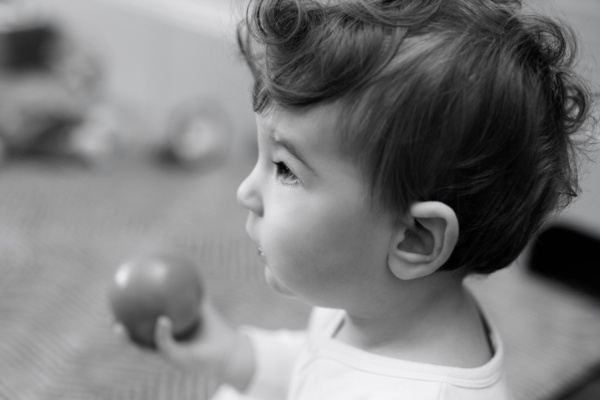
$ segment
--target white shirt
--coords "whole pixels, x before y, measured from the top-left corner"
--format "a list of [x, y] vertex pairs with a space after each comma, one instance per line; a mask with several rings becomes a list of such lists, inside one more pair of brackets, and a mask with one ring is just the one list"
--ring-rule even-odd
[[241, 395], [228, 388], [222, 388], [213, 399], [218, 400], [240, 399], [271, 400], [427, 400], [511, 400], [507, 386], [503, 367], [504, 349], [494, 325], [485, 316], [490, 332], [490, 340], [495, 354], [485, 365], [475, 368], [458, 368], [411, 362], [370, 353], [345, 344], [334, 339], [334, 334], [344, 318], [344, 312], [340, 310], [314, 308], [307, 331], [267, 331], [251, 328], [245, 329], [254, 346], [256, 361], [255, 374], [246, 392]]

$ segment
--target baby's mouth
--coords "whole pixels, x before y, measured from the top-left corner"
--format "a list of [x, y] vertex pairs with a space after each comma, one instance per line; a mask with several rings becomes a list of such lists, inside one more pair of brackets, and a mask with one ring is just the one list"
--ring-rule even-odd
[[257, 253], [260, 259], [265, 265], [267, 264], [266, 259], [266, 257], [264, 253], [262, 248], [259, 246], [257, 249]]
[[264, 267], [265, 278], [268, 284], [277, 292], [282, 295], [286, 297], [295, 297], [295, 294], [284, 286], [274, 277], [272, 272], [267, 262], [266, 257], [262, 249], [259, 245], [256, 252], [264, 264], [265, 268]]

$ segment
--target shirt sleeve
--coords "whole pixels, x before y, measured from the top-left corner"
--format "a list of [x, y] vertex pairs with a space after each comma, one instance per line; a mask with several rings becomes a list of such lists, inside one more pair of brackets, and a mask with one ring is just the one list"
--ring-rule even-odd
[[251, 327], [243, 327], [241, 331], [249, 337], [253, 348], [255, 360], [255, 370], [251, 381], [244, 394], [252, 399], [271, 400], [280, 400], [286, 398], [290, 383], [295, 362], [302, 348], [306, 344], [307, 332], [303, 331], [282, 330], [272, 331]]

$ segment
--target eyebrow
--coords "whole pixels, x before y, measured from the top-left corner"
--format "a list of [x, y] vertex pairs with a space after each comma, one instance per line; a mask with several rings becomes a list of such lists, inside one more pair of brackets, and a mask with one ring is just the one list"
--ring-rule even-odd
[[270, 134], [268, 138], [269, 143], [274, 147], [279, 147], [284, 149], [293, 157], [303, 164], [309, 169], [314, 172], [314, 171], [306, 161], [305, 159], [293, 143], [286, 139], [276, 135]]

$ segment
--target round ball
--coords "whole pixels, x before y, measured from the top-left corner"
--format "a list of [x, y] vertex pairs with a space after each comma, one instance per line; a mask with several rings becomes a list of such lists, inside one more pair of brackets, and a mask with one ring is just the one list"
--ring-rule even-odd
[[195, 264], [188, 259], [180, 256], [162, 254], [160, 255], [146, 255], [135, 258], [124, 263], [119, 267], [115, 275], [110, 292], [110, 304], [117, 321], [123, 324], [132, 340], [141, 346], [155, 348], [154, 333], [157, 319], [161, 316], [167, 316], [172, 323], [175, 339], [183, 340], [194, 333], [199, 324], [199, 306], [204, 292], [202, 282]]

